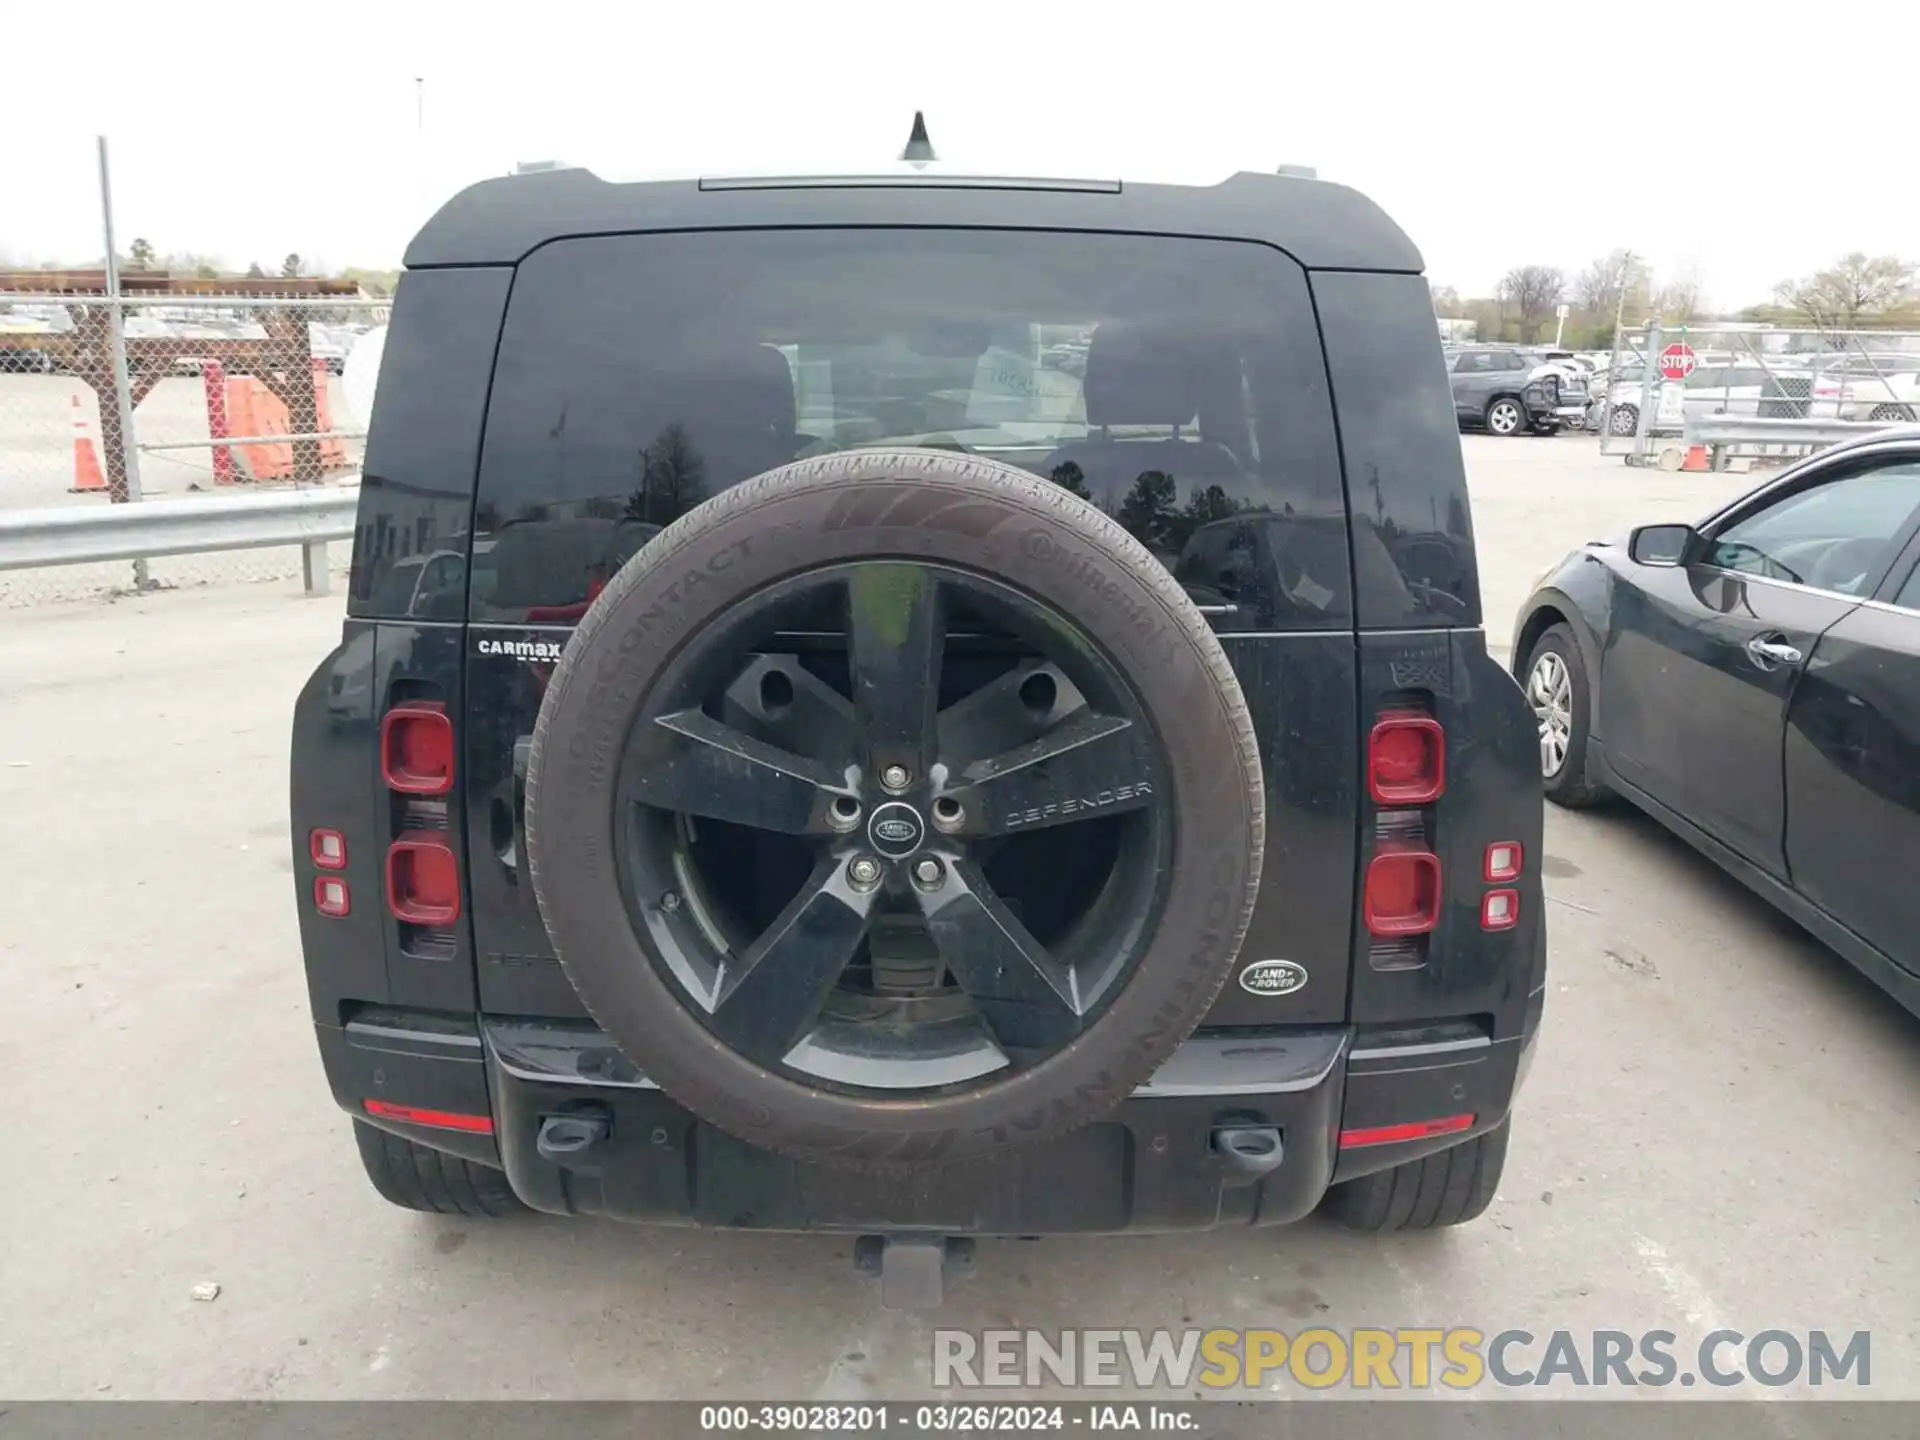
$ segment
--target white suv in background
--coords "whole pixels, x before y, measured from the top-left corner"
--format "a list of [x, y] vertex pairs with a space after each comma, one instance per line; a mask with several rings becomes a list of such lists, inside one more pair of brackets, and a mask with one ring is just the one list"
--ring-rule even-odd
[[1823, 405], [1837, 408], [1840, 418], [1851, 421], [1911, 422], [1920, 417], [1920, 356], [1905, 354], [1870, 355], [1854, 354], [1842, 357], [1816, 375], [1812, 391], [1816, 414]]

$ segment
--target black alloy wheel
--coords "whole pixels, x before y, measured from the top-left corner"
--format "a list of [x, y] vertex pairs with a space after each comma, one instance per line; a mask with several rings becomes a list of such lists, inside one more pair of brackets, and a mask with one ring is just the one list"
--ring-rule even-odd
[[1138, 963], [1159, 904], [1174, 841], [1164, 751], [1131, 684], [1071, 619], [998, 580], [955, 567], [885, 559], [818, 568], [743, 598], [684, 648], [650, 691], [618, 763], [615, 859], [630, 914], [675, 993], [718, 1041], [756, 1065], [804, 1083], [859, 1094], [936, 1090], [1035, 1065], [1077, 1039]]

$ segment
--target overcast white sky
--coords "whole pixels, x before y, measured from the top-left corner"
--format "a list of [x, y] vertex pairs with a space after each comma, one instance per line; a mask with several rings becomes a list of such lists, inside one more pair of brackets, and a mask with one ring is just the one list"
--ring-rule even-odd
[[[1412, 233], [1435, 281], [1486, 294], [1508, 266], [1535, 261], [1575, 270], [1611, 246], [1634, 246], [1663, 271], [1696, 264], [1712, 304], [1739, 306], [1853, 248], [1920, 258], [1919, 3], [1895, 0], [1773, 7], [1706, 0], [1451, 4], [1120, 4], [1082, 0], [696, 5], [334, 3], [157, 9], [109, 0], [89, 7], [86, 46], [70, 55], [48, 38], [7, 62], [0, 167], [0, 258], [38, 261], [99, 255], [93, 134], [110, 136], [119, 238], [275, 267], [290, 250], [336, 265], [392, 265], [428, 208], [463, 185], [528, 159], [561, 158], [610, 175], [846, 165], [893, 158], [921, 107], [943, 160], [999, 172], [1213, 180], [1233, 170], [1302, 162], [1372, 195]], [[415, 126], [416, 77], [424, 77], [424, 128]]]

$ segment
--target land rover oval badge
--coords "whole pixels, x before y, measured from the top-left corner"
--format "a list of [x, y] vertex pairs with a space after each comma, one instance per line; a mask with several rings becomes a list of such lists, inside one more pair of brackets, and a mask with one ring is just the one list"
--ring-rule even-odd
[[1249, 993], [1261, 996], [1284, 996], [1301, 990], [1308, 981], [1308, 972], [1302, 965], [1286, 960], [1264, 960], [1249, 964], [1240, 972], [1239, 983]]

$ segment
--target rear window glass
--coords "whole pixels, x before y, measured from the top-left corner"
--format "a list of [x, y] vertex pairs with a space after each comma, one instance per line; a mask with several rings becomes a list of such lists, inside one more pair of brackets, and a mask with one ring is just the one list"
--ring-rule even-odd
[[1207, 569], [1205, 591], [1246, 619], [1304, 625], [1350, 623], [1343, 533], [1326, 546], [1326, 524], [1345, 515], [1325, 372], [1304, 275], [1280, 252], [1251, 243], [1042, 232], [879, 230], [702, 233], [576, 240], [545, 247], [519, 266], [495, 373], [476, 513], [476, 535], [493, 537], [487, 588], [474, 590], [475, 618], [564, 619], [660, 528], [722, 489], [789, 461], [862, 446], [934, 446], [991, 456], [1023, 467], [1096, 503], [1181, 574], [1183, 553], [1208, 553], [1207, 527], [1258, 514], [1301, 526], [1293, 562]]

